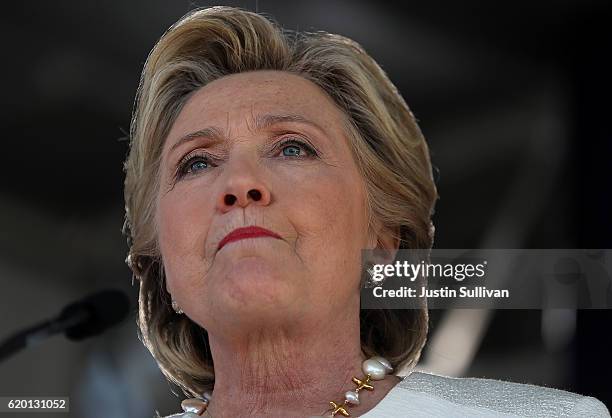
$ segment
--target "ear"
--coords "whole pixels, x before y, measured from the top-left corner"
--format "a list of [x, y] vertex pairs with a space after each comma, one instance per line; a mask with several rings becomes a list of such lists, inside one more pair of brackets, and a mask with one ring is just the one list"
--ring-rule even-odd
[[391, 229], [382, 225], [380, 222], [377, 221], [369, 236], [368, 245], [368, 249], [381, 251], [373, 251], [376, 255], [377, 263], [384, 264], [389, 264], [393, 262], [399, 248], [400, 240], [400, 228], [398, 227]]

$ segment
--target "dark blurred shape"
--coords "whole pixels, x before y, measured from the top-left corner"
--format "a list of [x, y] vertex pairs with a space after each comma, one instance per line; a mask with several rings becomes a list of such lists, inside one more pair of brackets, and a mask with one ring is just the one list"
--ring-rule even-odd
[[60, 320], [83, 316], [83, 314], [87, 316], [87, 320], [79, 322], [75, 325], [70, 327], [65, 330], [66, 337], [74, 341], [78, 341], [93, 336], [100, 334], [109, 328], [119, 323], [127, 317], [130, 308], [129, 299], [124, 292], [117, 290], [110, 289], [98, 292], [78, 302], [72, 304], [63, 309], [60, 315]]
[[127, 317], [130, 308], [129, 299], [122, 291], [110, 289], [98, 292], [65, 307], [57, 317], [26, 329], [15, 334], [0, 345], [0, 361], [4, 360], [20, 350], [37, 343], [55, 334], [62, 332], [71, 340], [77, 341], [100, 334], [109, 328], [119, 323]]

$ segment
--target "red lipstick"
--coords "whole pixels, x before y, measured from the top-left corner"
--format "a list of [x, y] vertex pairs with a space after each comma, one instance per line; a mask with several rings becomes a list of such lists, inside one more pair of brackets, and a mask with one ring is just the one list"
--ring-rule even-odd
[[248, 238], [265, 237], [271, 237], [281, 239], [279, 235], [267, 229], [255, 226], [246, 227], [240, 228], [234, 230], [223, 238], [219, 244], [217, 251], [221, 249], [224, 245], [232, 241]]

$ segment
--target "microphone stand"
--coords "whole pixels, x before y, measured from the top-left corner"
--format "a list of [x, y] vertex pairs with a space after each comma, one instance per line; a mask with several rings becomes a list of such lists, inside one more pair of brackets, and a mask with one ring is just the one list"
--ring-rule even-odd
[[80, 309], [72, 312], [69, 316], [60, 315], [54, 319], [40, 323], [17, 333], [8, 338], [0, 344], [0, 363], [15, 353], [27, 347], [36, 345], [45, 339], [55, 334], [63, 332], [67, 329], [87, 321], [91, 314], [86, 309]]

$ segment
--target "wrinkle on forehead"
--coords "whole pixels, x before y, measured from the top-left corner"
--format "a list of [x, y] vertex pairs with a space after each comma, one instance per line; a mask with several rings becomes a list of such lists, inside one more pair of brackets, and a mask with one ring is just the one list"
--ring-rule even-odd
[[234, 134], [244, 125], [246, 132], [252, 133], [256, 131], [258, 113], [269, 114], [284, 113], [302, 115], [307, 119], [316, 122], [333, 147], [337, 147], [336, 140], [342, 136], [347, 141], [346, 115], [326, 92], [313, 82], [299, 75], [280, 71], [265, 71], [266, 74], [256, 74], [262, 72], [242, 73], [229, 75], [209, 83], [194, 94], [175, 123], [183, 135], [202, 129], [202, 121], [209, 120], [211, 125], [218, 126], [226, 138], [235, 139]]

